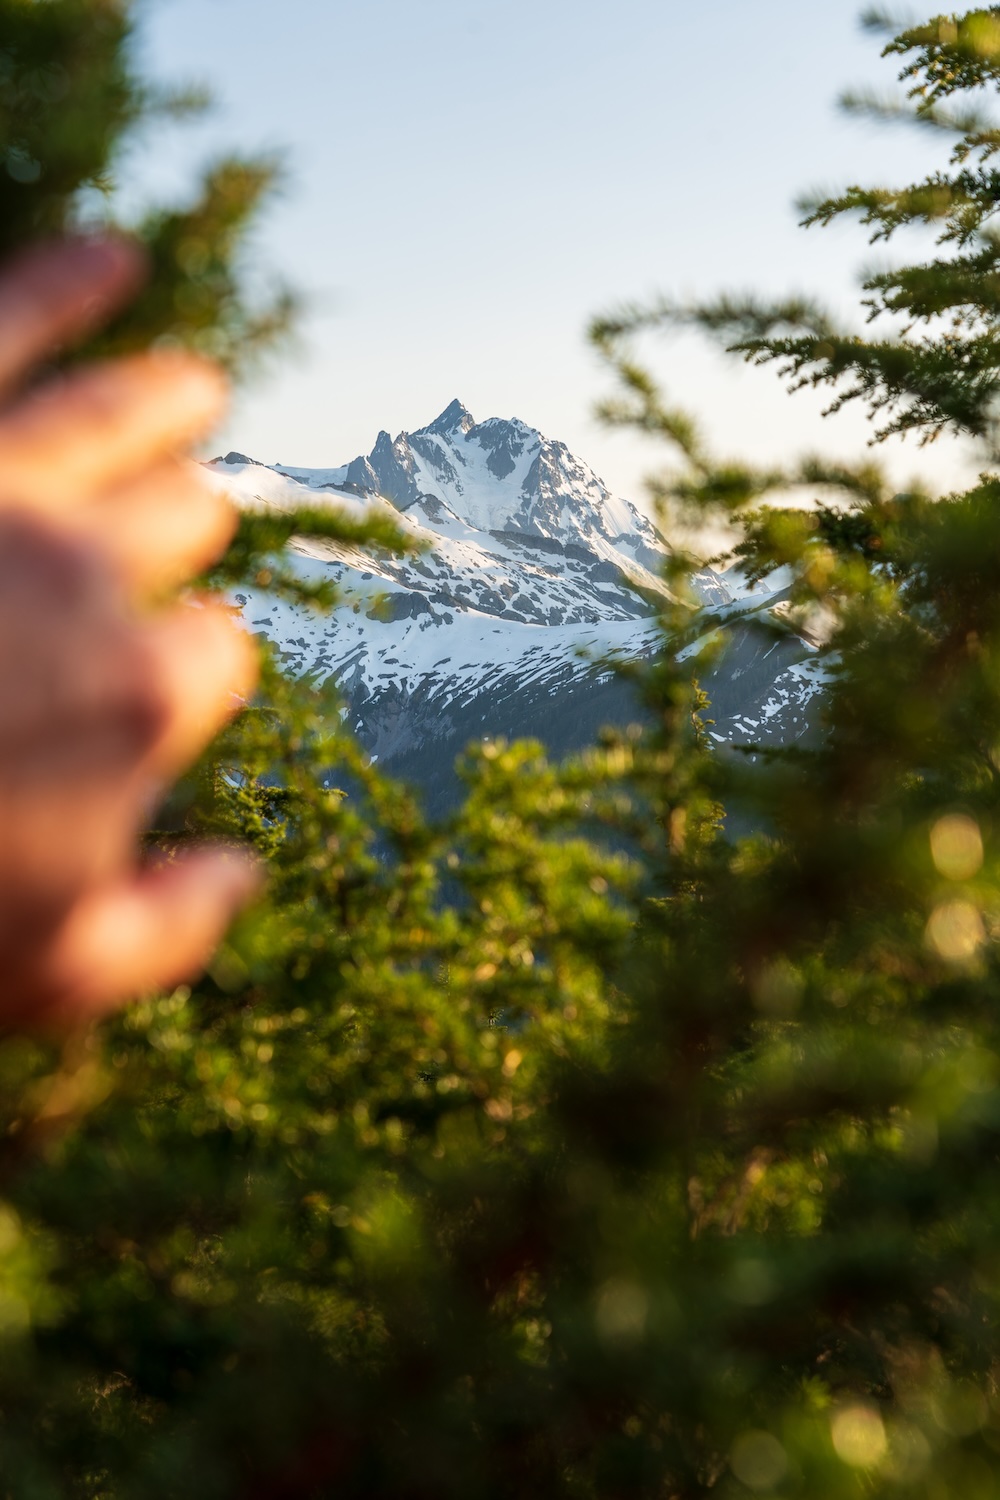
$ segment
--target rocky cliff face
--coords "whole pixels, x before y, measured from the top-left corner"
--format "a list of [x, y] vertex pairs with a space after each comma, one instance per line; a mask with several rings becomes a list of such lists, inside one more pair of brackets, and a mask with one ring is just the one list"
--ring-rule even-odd
[[[238, 597], [248, 627], [274, 640], [291, 669], [340, 685], [358, 735], [386, 766], [420, 783], [438, 810], [454, 795], [453, 759], [472, 738], [533, 735], [559, 753], [585, 744], [604, 723], [626, 723], [638, 715], [627, 688], [609, 669], [608, 659], [645, 657], [656, 649], [655, 602], [667, 589], [660, 575], [669, 544], [635, 506], [613, 495], [587, 465], [522, 421], [493, 418], [480, 423], [456, 400], [435, 421], [412, 433], [380, 433], [370, 453], [332, 470], [269, 467], [233, 452], [211, 466], [241, 505], [287, 508], [300, 503], [346, 507], [389, 506], [430, 549], [418, 559], [375, 559], [305, 539], [294, 544], [303, 572], [335, 577], [344, 601], [330, 616], [318, 616], [251, 591]], [[700, 596], [724, 622], [728, 645], [706, 686], [713, 699], [711, 734], [716, 743], [789, 742], [809, 731], [811, 702], [822, 687], [813, 647], [794, 636], [779, 641], [761, 622], [782, 598], [780, 590], [748, 592], [739, 577], [705, 571], [694, 580]]]

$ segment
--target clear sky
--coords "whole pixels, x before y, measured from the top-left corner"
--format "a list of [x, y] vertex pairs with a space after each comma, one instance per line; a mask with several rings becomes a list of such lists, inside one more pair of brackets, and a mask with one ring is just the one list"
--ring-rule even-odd
[[[850, 84], [892, 88], [896, 70], [858, 26], [855, 0], [316, 0], [151, 0], [141, 42], [145, 65], [162, 79], [205, 81], [219, 102], [204, 124], [159, 130], [132, 162], [132, 185], [181, 193], [196, 164], [225, 146], [286, 151], [290, 183], [260, 234], [260, 256], [307, 294], [302, 345], [241, 398], [220, 441], [268, 462], [326, 467], [370, 448], [379, 428], [419, 428], [458, 395], [477, 417], [515, 415], [567, 442], [618, 491], [633, 496], [658, 454], [635, 437], [601, 431], [591, 409], [609, 383], [584, 338], [588, 317], [627, 298], [734, 290], [815, 291], [837, 307], [850, 308], [857, 270], [873, 256], [858, 228], [801, 231], [793, 200], [804, 190], [856, 181], [905, 181], [928, 168], [928, 141], [896, 128], [878, 130], [838, 114], [836, 95]], [[856, 452], [866, 437], [861, 416], [820, 421], [818, 396], [786, 397], [770, 372], [734, 371], [691, 338], [655, 351], [673, 393], [708, 418], [708, 428], [725, 450], [772, 459], [800, 448]], [[921, 466], [946, 483], [958, 458], [944, 451], [922, 455], [911, 441], [892, 462], [903, 475]]]

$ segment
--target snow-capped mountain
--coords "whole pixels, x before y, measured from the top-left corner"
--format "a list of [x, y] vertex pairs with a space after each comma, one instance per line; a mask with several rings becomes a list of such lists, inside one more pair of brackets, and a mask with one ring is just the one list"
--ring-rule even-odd
[[[382, 431], [370, 452], [331, 470], [267, 466], [234, 452], [210, 466], [242, 506], [287, 508], [320, 503], [353, 511], [383, 506], [429, 549], [416, 558], [375, 558], [304, 537], [293, 544], [304, 573], [335, 577], [344, 602], [325, 617], [251, 590], [237, 597], [249, 629], [266, 633], [292, 669], [341, 686], [360, 737], [390, 768], [423, 784], [433, 806], [449, 801], [454, 758], [472, 738], [534, 735], [559, 753], [583, 744], [605, 723], [626, 723], [638, 715], [626, 686], [607, 667], [607, 657], [644, 657], [656, 649], [655, 605], [667, 588], [659, 573], [670, 547], [650, 521], [628, 501], [614, 496], [586, 464], [518, 419], [476, 421], [457, 400], [427, 426], [392, 438]], [[707, 685], [713, 700], [712, 735], [719, 743], [795, 739], [808, 728], [807, 703], [820, 687], [814, 650], [804, 640], [777, 640], [754, 621], [780, 599], [779, 590], [748, 592], [738, 578], [705, 570], [694, 583], [705, 604], [726, 615], [730, 644]]]

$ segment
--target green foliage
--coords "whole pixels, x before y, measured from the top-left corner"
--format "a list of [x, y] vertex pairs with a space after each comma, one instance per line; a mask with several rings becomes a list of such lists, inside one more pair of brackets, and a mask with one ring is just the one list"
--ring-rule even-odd
[[[907, 57], [900, 79], [910, 84], [906, 97], [885, 100], [870, 96], [846, 95], [844, 106], [863, 117], [908, 121], [927, 129], [950, 146], [948, 168], [900, 189], [853, 186], [839, 196], [804, 201], [805, 225], [826, 224], [844, 215], [856, 215], [871, 232], [871, 242], [887, 241], [907, 226], [931, 226], [944, 253], [928, 261], [869, 274], [863, 282], [868, 321], [888, 320], [894, 332], [878, 341], [841, 328], [810, 299], [791, 298], [775, 303], [728, 297], [691, 308], [664, 302], [648, 308], [630, 307], [596, 325], [595, 332], [603, 342], [643, 328], [686, 323], [705, 329], [753, 364], [775, 362], [793, 390], [830, 384], [838, 390], [829, 412], [860, 399], [878, 420], [873, 439], [914, 431], [926, 442], [947, 431], [985, 436], [993, 430], [998, 392], [1000, 305], [1000, 176], [993, 162], [1000, 147], [1000, 126], [988, 112], [989, 95], [1000, 79], [1000, 14], [991, 7], [897, 31], [891, 19], [871, 12], [867, 24], [893, 35], [884, 52]], [[952, 110], [949, 101], [970, 91], [973, 103]]]
[[[137, 77], [129, 48], [134, 22], [132, 0], [0, 0], [0, 255], [23, 246], [28, 240], [107, 223], [121, 148], [133, 134], [162, 116], [179, 116], [197, 109], [204, 102], [195, 92], [156, 92]], [[295, 303], [284, 289], [258, 305], [244, 294], [239, 273], [239, 245], [262, 200], [276, 183], [275, 162], [232, 158], [208, 170], [190, 206], [150, 210], [140, 222], [120, 226], [136, 234], [148, 250], [153, 274], [145, 294], [87, 351], [89, 355], [125, 352], [157, 342], [190, 345], [234, 367], [286, 329]]]
[[286, 511], [266, 510], [241, 512], [236, 535], [223, 558], [209, 571], [206, 581], [214, 587], [229, 587], [249, 581], [279, 597], [308, 600], [320, 608], [332, 606], [338, 597], [335, 588], [323, 580], [306, 582], [287, 557], [286, 547], [298, 534], [324, 540], [348, 548], [362, 546], [382, 548], [383, 552], [420, 552], [414, 537], [383, 512], [371, 511], [360, 520], [321, 507], [300, 507]]
[[[335, 693], [287, 681], [271, 662], [261, 695], [171, 799], [156, 839], [167, 848], [195, 835], [249, 839], [269, 862], [268, 897], [238, 924], [202, 982], [143, 1002], [62, 1050], [12, 1037], [0, 1047], [0, 1493], [15, 1500], [363, 1496], [597, 1500], [693, 1496], [990, 1497], [1000, 1492], [1000, 1178], [1000, 561], [995, 473], [961, 496], [894, 495], [877, 468], [804, 461], [777, 473], [715, 460], [689, 417], [672, 409], [630, 350], [632, 332], [680, 316], [663, 307], [603, 319], [594, 331], [623, 388], [607, 415], [665, 438], [679, 461], [658, 491], [684, 514], [741, 526], [738, 554], [751, 572], [794, 569], [789, 619], [823, 645], [830, 679], [820, 748], [750, 760], [708, 750], [704, 698], [676, 650], [702, 632], [694, 666], [724, 646], [725, 619], [691, 619], [681, 555], [673, 559], [661, 659], [635, 676], [648, 721], [557, 767], [533, 744], [471, 748], [464, 805], [445, 827], [427, 827], [411, 794], [377, 774], [341, 724]], [[945, 256], [878, 288], [921, 333], [848, 346], [803, 302], [770, 311], [726, 302], [682, 313], [757, 358], [812, 359], [825, 378], [852, 371], [874, 407], [904, 426], [986, 431], [997, 368], [990, 205], [963, 185], [942, 212]], [[903, 32], [887, 49], [904, 57], [918, 124], [951, 97], [992, 81], [1000, 12], [990, 9]], [[393, 529], [354, 530], [324, 513], [249, 516], [217, 579], [297, 588], [285, 543], [305, 528], [346, 544], [398, 545]], [[921, 188], [836, 200], [822, 214], [883, 211], [876, 227], [924, 221]], [[8, 8], [9, 16], [116, 14], [53, 0]], [[135, 82], [111, 112], [106, 156], [136, 112]], [[761, 502], [805, 485], [816, 506], [774, 510]], [[148, 302], [172, 337], [177, 306], [156, 284]], [[237, 290], [236, 240], [211, 244]], [[726, 835], [725, 807], [760, 831], [743, 840]], [[976, 265], [954, 227], [975, 211]], [[110, 80], [121, 75], [120, 32], [103, 55]], [[68, 23], [53, 51], [85, 44]], [[940, 334], [927, 308], [959, 317]], [[785, 348], [778, 327], [809, 330]], [[196, 333], [214, 325], [191, 303]]]

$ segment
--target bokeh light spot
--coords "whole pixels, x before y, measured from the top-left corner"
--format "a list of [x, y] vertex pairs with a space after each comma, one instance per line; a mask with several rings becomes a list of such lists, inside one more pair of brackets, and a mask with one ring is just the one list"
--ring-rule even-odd
[[770, 1433], [759, 1429], [742, 1434], [734, 1443], [730, 1456], [730, 1466], [734, 1474], [744, 1485], [755, 1491], [769, 1490], [778, 1484], [788, 1471], [788, 1459], [782, 1444]]
[[604, 1284], [597, 1297], [595, 1320], [598, 1333], [604, 1342], [612, 1344], [635, 1343], [641, 1338], [645, 1330], [649, 1307], [649, 1299], [644, 1289], [635, 1282], [614, 1278]]
[[967, 880], [976, 875], [982, 866], [984, 854], [981, 832], [976, 820], [964, 814], [949, 814], [937, 820], [930, 832], [932, 858], [939, 873], [947, 879], [957, 881]]
[[942, 902], [933, 911], [927, 925], [926, 935], [929, 945], [943, 958], [952, 962], [960, 962], [970, 959], [985, 940], [985, 932], [980, 914], [976, 907], [967, 901], [959, 899]]
[[842, 1409], [834, 1414], [831, 1420], [831, 1433], [834, 1449], [843, 1462], [853, 1467], [864, 1468], [875, 1466], [885, 1455], [888, 1447], [885, 1428], [880, 1414], [874, 1407], [862, 1404], [855, 1404]]

